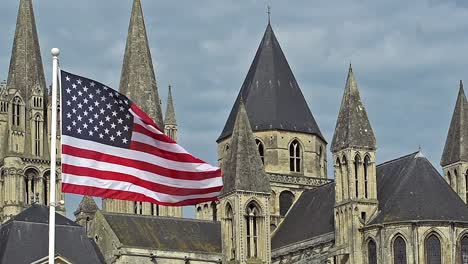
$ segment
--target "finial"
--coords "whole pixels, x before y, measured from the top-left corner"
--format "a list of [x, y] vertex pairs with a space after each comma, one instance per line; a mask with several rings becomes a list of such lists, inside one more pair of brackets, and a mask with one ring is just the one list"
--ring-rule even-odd
[[349, 67], [349, 72], [352, 72], [352, 64], [350, 60]]
[[461, 90], [462, 88], [463, 90], [463, 80], [460, 80], [459, 86]]
[[51, 50], [51, 54], [55, 57], [58, 57], [60, 53], [60, 50], [58, 48], [54, 48]]
[[268, 3], [267, 8], [268, 20], [268, 24], [270, 24], [271, 20], [271, 5], [269, 4]]
[[418, 147], [418, 152], [421, 152], [422, 148], [420, 144]]
[[170, 83], [168, 86], [169, 91], [173, 90], [172, 89], [172, 85]]

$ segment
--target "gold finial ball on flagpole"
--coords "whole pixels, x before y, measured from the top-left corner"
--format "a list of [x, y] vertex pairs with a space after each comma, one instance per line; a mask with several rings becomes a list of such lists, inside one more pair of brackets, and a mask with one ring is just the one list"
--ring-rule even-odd
[[60, 52], [61, 51], [57, 48], [52, 48], [51, 53], [53, 56], [59, 56]]

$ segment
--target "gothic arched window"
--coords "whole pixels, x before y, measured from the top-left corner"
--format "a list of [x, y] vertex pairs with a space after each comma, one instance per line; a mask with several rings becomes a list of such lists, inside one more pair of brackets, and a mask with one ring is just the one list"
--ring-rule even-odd
[[295, 198], [293, 193], [289, 191], [284, 191], [282, 192], [281, 192], [279, 197], [280, 207], [280, 215], [284, 217], [285, 216], [292, 205], [294, 201], [294, 197]]
[[361, 161], [360, 157], [357, 154], [354, 161], [354, 171], [355, 189], [355, 197], [358, 198], [359, 196], [359, 168]]
[[235, 258], [234, 237], [234, 223], [233, 212], [232, 208], [230, 204], [227, 204], [226, 209], [226, 214], [225, 218], [226, 222], [227, 236], [228, 241], [227, 242], [227, 248], [226, 252], [230, 255], [228, 255], [228, 259], [231, 260]]
[[20, 110], [21, 100], [19, 97], [15, 97], [13, 100], [12, 105], [12, 112], [13, 110], [12, 119], [12, 124], [15, 126], [19, 126], [20, 124]]
[[217, 221], [217, 206], [215, 202], [212, 202], [210, 206], [211, 206], [212, 212], [212, 219], [213, 221]]
[[404, 239], [400, 236], [399, 236], [394, 240], [393, 244], [393, 248], [394, 264], [405, 264], [407, 263], [406, 250], [406, 243]]
[[47, 205], [48, 203], [48, 191], [50, 175], [50, 173], [49, 171], [45, 173], [42, 180], [43, 182], [43, 190], [42, 195], [43, 197], [44, 205]]
[[296, 139], [292, 141], [289, 147], [290, 157], [290, 171], [293, 172], [301, 172], [301, 146], [298, 140]]
[[426, 263], [429, 264], [441, 264], [441, 244], [439, 238], [434, 234], [430, 234], [432, 235], [429, 235], [425, 242], [425, 253]]
[[368, 156], [367, 155], [364, 159], [364, 194], [365, 198], [369, 198], [369, 179], [370, 161], [370, 157]]
[[29, 204], [35, 202], [36, 187], [36, 183], [38, 176], [38, 172], [34, 169], [31, 168], [25, 171], [24, 186], [25, 186], [24, 191], [24, 200], [26, 204]]
[[450, 171], [448, 171], [447, 174], [448, 183], [451, 187], [452, 185], [452, 179]]
[[466, 200], [468, 203], [468, 169], [465, 174], [465, 178], [464, 176], [465, 182], [465, 186], [466, 196]]
[[350, 179], [348, 177], [348, 165], [346, 156], [343, 156], [341, 162], [341, 174], [342, 178], [343, 194], [343, 198], [349, 198], [350, 192], [348, 183]]
[[459, 245], [460, 251], [460, 263], [463, 264], [468, 264], [468, 235], [465, 234], [460, 241], [460, 247]]
[[255, 140], [257, 147], [262, 163], [264, 164], [264, 155], [265, 157], [264, 150], [264, 146], [262, 142], [258, 139], [255, 139]]
[[36, 115], [35, 120], [35, 134], [34, 138], [35, 148], [35, 154], [36, 156], [40, 156], [41, 154], [41, 134], [40, 136], [41, 130], [41, 117], [38, 115]]
[[377, 264], [377, 249], [375, 241], [371, 239], [368, 243], [368, 264]]
[[259, 224], [260, 211], [257, 205], [252, 201], [247, 207], [246, 217], [247, 245], [247, 258], [257, 258], [258, 254], [259, 234], [260, 222]]

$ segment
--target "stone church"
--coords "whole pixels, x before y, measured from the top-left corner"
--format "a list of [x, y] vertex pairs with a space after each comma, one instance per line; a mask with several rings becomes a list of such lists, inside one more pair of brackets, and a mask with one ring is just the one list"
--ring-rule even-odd
[[[270, 23], [268, 23], [262, 39], [237, 97], [217, 142], [218, 161], [223, 170], [224, 188], [218, 202], [200, 204], [195, 207], [197, 220], [182, 218], [182, 208], [158, 206], [154, 204], [104, 199], [101, 210], [91, 197], [84, 197], [75, 213], [76, 219], [99, 250], [105, 263], [299, 263], [367, 264], [386, 263], [398, 264], [417, 263], [433, 264], [446, 263], [468, 264], [468, 102], [461, 82], [441, 162], [444, 176], [440, 175], [434, 165], [419, 151], [376, 165], [378, 143], [358, 88], [354, 71], [350, 65], [334, 133], [330, 146], [332, 154], [331, 161], [327, 157], [327, 141], [308, 106]], [[0, 203], [0, 218], [4, 222], [31, 206], [32, 202], [48, 205], [48, 199], [50, 100], [45, 81], [32, 4], [32, 0], [20, 0], [16, 30], [7, 82], [0, 85], [0, 154], [1, 158]], [[134, 0], [123, 61], [120, 89], [154, 119], [170, 137], [176, 139], [178, 130], [171, 89], [169, 93], [164, 118], [140, 0]], [[327, 173], [327, 162], [333, 162], [333, 173]], [[57, 200], [63, 200], [63, 194], [57, 189]], [[64, 215], [65, 207], [61, 204], [57, 209]]]

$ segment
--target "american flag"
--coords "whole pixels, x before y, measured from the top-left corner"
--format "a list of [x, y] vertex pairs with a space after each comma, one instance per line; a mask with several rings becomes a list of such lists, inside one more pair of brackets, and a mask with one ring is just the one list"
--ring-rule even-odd
[[117, 199], [148, 202], [168, 206], [181, 206], [216, 200], [222, 188], [222, 179], [221, 170], [193, 156], [162, 132], [152, 119], [122, 94], [98, 82], [63, 71], [61, 72], [62, 171], [62, 192]]

